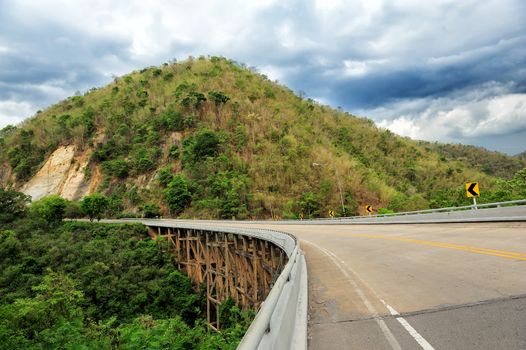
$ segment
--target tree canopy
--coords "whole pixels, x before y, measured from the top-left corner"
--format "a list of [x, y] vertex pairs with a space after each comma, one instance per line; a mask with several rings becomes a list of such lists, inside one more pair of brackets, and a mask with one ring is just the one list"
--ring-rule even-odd
[[108, 209], [110, 202], [108, 198], [104, 195], [100, 193], [95, 193], [84, 197], [81, 203], [81, 208], [85, 214], [89, 217], [90, 221], [94, 219], [100, 220], [105, 211]]

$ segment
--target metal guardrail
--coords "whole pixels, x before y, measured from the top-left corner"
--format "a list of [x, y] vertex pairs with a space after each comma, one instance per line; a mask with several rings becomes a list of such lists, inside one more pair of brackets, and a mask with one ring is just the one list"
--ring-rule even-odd
[[489, 203], [456, 207], [447, 207], [443, 208], [427, 209], [423, 210], [402, 212], [370, 215], [362, 216], [343, 217], [337, 218], [326, 218], [314, 219], [302, 220], [305, 221], [316, 221], [346, 219], [353, 220], [351, 219], [356, 219], [380, 217], [384, 217], [401, 216], [419, 214], [437, 213], [446, 212], [460, 211], [467, 210], [475, 210], [489, 208], [499, 208], [507, 206], [526, 205], [526, 199], [519, 200], [500, 202]]
[[451, 207], [383, 214], [346, 217], [306, 219], [264, 220], [246, 221], [224, 220], [195, 220], [171, 219], [176, 222], [191, 222], [226, 224], [226, 223], [245, 224], [281, 225], [338, 224], [375, 224], [430, 223], [450, 223], [473, 222], [514, 221], [526, 221], [526, 199], [519, 200], [500, 202], [455, 207]]
[[[272, 287], [269, 293], [239, 345], [238, 349], [244, 350], [261, 349], [292, 349], [303, 350], [307, 349], [307, 316], [308, 298], [307, 271], [305, 259], [296, 237], [288, 233], [268, 229], [248, 228], [237, 228], [201, 223], [192, 224], [175, 220], [149, 219], [123, 219], [119, 220], [104, 220], [104, 222], [114, 222], [131, 221], [140, 222], [147, 226], [157, 226], [177, 228], [194, 229], [236, 234], [266, 240], [273, 243], [282, 249], [287, 255], [288, 261]], [[222, 225], [226, 224], [223, 220]]]
[[[247, 224], [251, 223], [258, 224], [351, 224], [398, 223], [423, 223], [446, 222], [471, 222], [494, 221], [526, 221], [526, 199], [519, 200], [481, 204], [456, 207], [451, 207], [392, 213], [359, 216], [328, 218], [302, 219], [304, 220], [294, 219], [278, 220], [234, 221], [234, 222]], [[515, 212], [521, 212], [509, 214], [512, 208], [516, 208]], [[437, 214], [426, 216], [420, 214]], [[500, 213], [495, 213], [498, 208]], [[218, 220], [214, 222], [226, 222]]]

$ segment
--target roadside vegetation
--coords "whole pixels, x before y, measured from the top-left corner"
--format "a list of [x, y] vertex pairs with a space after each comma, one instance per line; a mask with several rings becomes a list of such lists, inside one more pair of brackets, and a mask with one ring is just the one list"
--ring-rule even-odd
[[138, 223], [125, 225], [62, 221], [68, 206], [67, 201], [55, 195], [27, 205], [30, 199], [22, 193], [0, 189], [0, 349], [235, 349], [251, 320], [252, 314], [241, 310], [230, 303], [221, 310], [223, 328], [220, 333], [208, 330], [206, 324], [206, 301], [204, 292], [195, 290], [186, 276], [177, 270], [164, 242], [151, 240], [147, 235], [146, 228]]
[[228, 219], [325, 217], [331, 209], [339, 216], [364, 214], [364, 205], [387, 208], [394, 211], [424, 209], [448, 203], [469, 204], [469, 199], [459, 196], [465, 182], [479, 181], [484, 201], [513, 197], [513, 193], [501, 193], [503, 181], [509, 181], [525, 164], [523, 160], [473, 147], [426, 143], [404, 138], [375, 126], [371, 120], [324, 106], [273, 81], [242, 64], [220, 57], [200, 57], [148, 68], [120, 77], [106, 87], [96, 88], [53, 105], [17, 127], [6, 127], [0, 133], [0, 178], [6, 186], [18, 186], [28, 180], [55, 149], [62, 145], [76, 145], [76, 153], [89, 153], [89, 163], [85, 171], [87, 182], [96, 177], [97, 191], [107, 196], [110, 215], [151, 215]]

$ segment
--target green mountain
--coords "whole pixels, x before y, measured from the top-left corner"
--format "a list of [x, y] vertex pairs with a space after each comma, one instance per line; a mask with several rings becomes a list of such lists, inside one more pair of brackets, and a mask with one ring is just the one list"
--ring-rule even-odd
[[469, 145], [455, 144], [445, 144], [420, 141], [420, 144], [440, 154], [443, 160], [455, 161], [459, 161], [464, 163], [470, 167], [478, 170], [486, 174], [506, 179], [512, 178], [515, 173], [526, 166], [526, 157], [514, 156], [509, 156], [499, 152], [486, 150], [486, 149]]
[[498, 186], [497, 178], [523, 166], [503, 155], [476, 148], [425, 143], [401, 137], [378, 127], [372, 122], [295, 95], [291, 90], [233, 61], [216, 57], [201, 57], [133, 72], [102, 88], [94, 88], [81, 96], [73, 96], [40, 112], [17, 127], [6, 127], [0, 133], [0, 183], [23, 191], [36, 199], [52, 193], [71, 199], [79, 199], [89, 193], [102, 192], [111, 197], [113, 213], [138, 211], [145, 207], [166, 214], [206, 218], [266, 218], [271, 217], [326, 216], [331, 209], [342, 215], [363, 214], [365, 204], [397, 210], [407, 210], [470, 202], [462, 195], [465, 181], [478, 181], [485, 196]]

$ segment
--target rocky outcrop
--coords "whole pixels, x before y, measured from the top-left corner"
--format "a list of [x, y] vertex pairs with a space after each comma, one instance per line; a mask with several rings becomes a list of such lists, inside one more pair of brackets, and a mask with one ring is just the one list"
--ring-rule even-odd
[[47, 195], [59, 193], [65, 178], [71, 166], [75, 151], [75, 146], [63, 146], [54, 151], [41, 168], [22, 188], [22, 192], [31, 196], [33, 200], [37, 200]]
[[85, 176], [86, 168], [89, 163], [89, 151], [85, 151], [79, 155], [75, 156], [76, 147], [72, 145], [60, 147], [54, 151], [44, 164], [31, 180], [22, 186], [21, 191], [31, 196], [33, 200], [37, 200], [45, 196], [53, 194], [57, 194], [64, 198], [72, 200], [76, 200], [93, 191], [90, 181], [86, 181]]
[[58, 194], [62, 197], [71, 200], [75, 200], [79, 199], [90, 192], [90, 182], [86, 181], [86, 169], [89, 163], [89, 156], [91, 152], [88, 150], [74, 158], [73, 162], [66, 176]]

